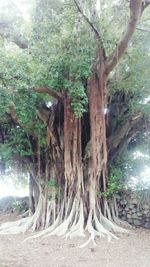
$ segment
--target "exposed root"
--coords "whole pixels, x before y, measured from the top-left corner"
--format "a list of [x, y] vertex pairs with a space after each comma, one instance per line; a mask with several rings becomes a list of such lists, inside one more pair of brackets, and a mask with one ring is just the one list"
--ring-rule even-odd
[[1, 225], [0, 230], [0, 235], [14, 234], [18, 234], [23, 233], [26, 231], [26, 225], [31, 222], [32, 218], [33, 217], [27, 217], [29, 218], [24, 218], [20, 220], [13, 222], [8, 222]]
[[52, 231], [50, 232], [52, 233], [48, 234], [48, 236], [55, 235], [60, 236], [64, 236], [67, 232], [69, 228], [72, 223], [72, 221], [74, 217], [76, 205], [77, 200], [75, 198], [73, 205], [69, 216], [57, 227]]
[[127, 222], [123, 221], [118, 218], [118, 210], [117, 205], [115, 197], [114, 200], [111, 204], [111, 206], [110, 204], [111, 210], [112, 216], [111, 216], [113, 220], [113, 221], [116, 225], [122, 227], [120, 228], [131, 229], [134, 227], [132, 226]]
[[128, 233], [129, 231], [129, 229], [133, 229], [135, 227], [131, 225], [126, 221], [123, 221], [119, 219], [119, 218], [115, 216], [114, 218], [113, 216], [113, 220], [115, 224], [119, 226], [125, 230], [125, 228]]
[[83, 206], [83, 202], [81, 201], [79, 209], [80, 210], [79, 217], [78, 219], [78, 212], [76, 212], [76, 216], [73, 224], [70, 229], [70, 231], [66, 234], [66, 238], [69, 238], [67, 237], [72, 238], [74, 236], [81, 236], [85, 237], [84, 228], [84, 219]]
[[102, 224], [105, 228], [106, 229], [111, 232], [116, 233], [128, 233], [128, 230], [125, 229], [115, 224], [115, 223], [110, 220], [109, 220], [101, 214], [101, 220], [100, 220]]
[[50, 232], [54, 230], [59, 224], [59, 220], [60, 222], [59, 217], [60, 216], [58, 216], [55, 222], [53, 223], [55, 224], [53, 224], [47, 228], [41, 231], [36, 234], [34, 234], [34, 235], [29, 237], [24, 240], [25, 241], [32, 239], [35, 239], [41, 237], [45, 237], [45, 234], [47, 236]]
[[[112, 222], [111, 219], [107, 219], [101, 212], [100, 207], [90, 210], [86, 225], [85, 224], [85, 218], [83, 202], [82, 198], [75, 198], [73, 202], [71, 208], [71, 203], [69, 200], [68, 214], [63, 215], [64, 210], [64, 206], [63, 204], [59, 213], [56, 218], [56, 215], [53, 211], [56, 207], [52, 201], [48, 207], [47, 212], [47, 216], [50, 216], [48, 221], [46, 217], [45, 227], [47, 228], [29, 237], [24, 241], [40, 237], [46, 238], [45, 237], [54, 235], [61, 236], [66, 238], [79, 237], [85, 237], [87, 232], [89, 234], [89, 238], [85, 243], [80, 246], [80, 248], [84, 248], [86, 246], [90, 243], [94, 246], [96, 246], [96, 242], [97, 238], [102, 237], [107, 237], [108, 241], [112, 239], [119, 239], [115, 234], [125, 233], [129, 232], [125, 229], [124, 229], [116, 224], [117, 218], [114, 212], [113, 216], [113, 220], [116, 222]], [[43, 202], [41, 197], [35, 213], [32, 217], [25, 218], [15, 222], [7, 223], [3, 224], [0, 228], [0, 235], [9, 234], [16, 234], [23, 233], [31, 228], [34, 232], [40, 224], [44, 223], [42, 222], [43, 216], [42, 212]], [[50, 221], [50, 217], [52, 218], [50, 227], [46, 227]], [[107, 215], [109, 210], [107, 205]], [[111, 214], [109, 211], [109, 218]]]
[[[118, 239], [115, 235], [107, 230], [107, 228], [106, 228], [101, 224], [96, 215], [96, 213], [94, 210], [94, 215], [92, 214], [92, 210], [89, 215], [89, 217], [87, 223], [86, 229], [90, 235], [89, 239], [82, 245], [81, 244], [80, 248], [85, 248], [83, 247], [87, 246], [91, 241], [93, 245], [96, 246], [96, 241], [95, 241], [97, 237], [104, 237], [106, 236], [110, 241], [113, 238]], [[93, 216], [93, 221], [92, 219]]]
[[27, 211], [20, 215], [19, 217], [21, 218], [25, 218], [29, 216], [29, 210], [27, 210]]
[[36, 211], [33, 216], [25, 218], [19, 220], [14, 222], [10, 222], [2, 224], [0, 228], [0, 235], [11, 234], [18, 234], [27, 232], [30, 229], [34, 230], [33, 231], [40, 225], [41, 219], [40, 220], [42, 211], [42, 194], [41, 197], [39, 199], [38, 205]]

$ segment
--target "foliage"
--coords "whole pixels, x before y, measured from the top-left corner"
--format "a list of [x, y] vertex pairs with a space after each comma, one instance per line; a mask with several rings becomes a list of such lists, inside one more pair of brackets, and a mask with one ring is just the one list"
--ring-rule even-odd
[[[0, 151], [2, 159], [9, 164], [15, 159], [23, 160], [27, 157], [31, 159], [35, 152], [33, 148], [33, 136], [38, 138], [42, 151], [45, 151], [46, 145], [46, 128], [42, 121], [39, 119], [37, 111], [41, 103], [53, 102], [54, 101], [50, 96], [35, 93], [32, 89], [39, 86], [47, 86], [56, 91], [62, 93], [66, 91], [70, 97], [72, 109], [77, 117], [82, 117], [88, 106], [87, 87], [87, 81], [91, 75], [96, 53], [99, 43], [90, 27], [83, 17], [78, 11], [73, 0], [60, 1], [44, 0], [31, 1], [27, 0], [27, 5], [30, 12], [30, 18], [27, 22], [19, 11], [17, 5], [14, 4], [10, 11], [9, 5], [11, 1], [4, 1], [5, 13], [2, 5], [0, 12], [3, 20], [11, 24], [11, 32], [16, 36], [25, 36], [28, 43], [28, 49], [21, 49], [11, 42], [11, 38], [6, 39], [0, 38], [0, 117], [1, 115], [0, 124], [3, 125], [8, 121], [8, 111], [10, 104], [14, 104], [19, 123], [13, 122], [9, 120], [7, 127], [9, 134], [9, 138], [6, 138], [5, 143], [0, 145]], [[108, 83], [109, 90], [108, 97], [113, 98], [116, 92], [124, 92], [126, 99], [126, 113], [122, 114], [117, 117], [117, 126], [121, 128], [128, 119], [137, 114], [141, 113], [149, 117], [149, 98], [150, 94], [149, 87], [150, 82], [149, 69], [150, 60], [149, 45], [149, 35], [141, 31], [137, 31], [121, 63], [118, 63], [116, 68], [111, 74]], [[128, 19], [128, 1], [102, 1], [101, 9], [99, 10], [98, 15], [94, 15], [96, 1], [87, 0], [89, 1], [79, 1], [82, 9], [97, 29], [101, 32], [103, 44], [106, 50], [107, 55], [111, 54], [119, 39], [125, 23]], [[134, 163], [129, 162], [129, 156], [125, 156], [126, 166], [122, 168], [122, 163], [119, 163], [111, 169], [108, 181], [108, 191], [105, 195], [111, 195], [119, 189], [121, 185], [120, 178], [128, 175], [123, 175], [123, 171], [132, 174], [131, 169], [138, 170], [138, 166], [133, 168]], [[143, 20], [138, 23], [140, 27], [149, 27], [148, 12], [144, 14]], [[17, 2], [23, 4], [21, 0]]]
[[108, 180], [107, 187], [106, 191], [101, 193], [100, 195], [105, 198], [109, 198], [108, 199], [112, 197], [116, 194], [123, 190], [125, 185], [124, 186], [123, 179], [124, 173], [120, 168], [116, 168], [114, 167], [112, 168], [111, 168], [109, 176], [108, 175]]
[[[65, 89], [69, 94], [72, 103], [72, 107], [76, 115], [80, 117], [85, 112], [87, 101], [85, 90], [84, 83], [91, 74], [92, 63], [94, 59], [97, 44], [91, 37], [91, 32], [83, 21], [78, 24], [78, 18], [83, 19], [75, 12], [74, 7], [68, 3], [68, 5], [62, 7], [61, 14], [57, 4], [60, 1], [56, 1], [55, 5], [48, 0], [40, 9], [41, 3], [37, 8], [35, 15], [41, 13], [35, 23], [35, 36], [33, 36], [33, 40], [35, 40], [34, 46], [32, 50], [34, 61], [35, 72], [33, 74], [33, 80], [36, 86], [48, 86], [54, 90], [61, 91]], [[40, 19], [44, 16], [44, 21]]]
[[14, 212], [20, 213], [22, 207], [21, 206], [21, 202], [17, 200], [13, 202], [12, 205], [13, 211], [16, 211]]

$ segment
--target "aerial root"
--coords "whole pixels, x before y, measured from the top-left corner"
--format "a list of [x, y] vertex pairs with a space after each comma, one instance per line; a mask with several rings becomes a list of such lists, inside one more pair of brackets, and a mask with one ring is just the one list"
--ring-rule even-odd
[[71, 211], [68, 217], [61, 223], [52, 231], [46, 236], [49, 236], [55, 235], [60, 236], [64, 236], [68, 231], [75, 215], [76, 205], [76, 200], [74, 200], [74, 203], [73, 203]]
[[[122, 227], [120, 228], [131, 229], [134, 227], [132, 226], [127, 222], [123, 221], [122, 220], [118, 218], [118, 209], [116, 200], [114, 197], [114, 202], [110, 204], [112, 205], [110, 205], [112, 216], [111, 216], [113, 220], [113, 221], [116, 225]], [[108, 208], [109, 210], [109, 207]]]
[[79, 203], [79, 201], [75, 200], [72, 206], [72, 209], [68, 217], [63, 221], [62, 220], [62, 213], [60, 212], [55, 221], [53, 224], [44, 230], [43, 230], [39, 233], [25, 239], [25, 241], [29, 240], [30, 239], [41, 237], [46, 238], [46, 237], [54, 235], [61, 236], [65, 237], [66, 239], [75, 236], [85, 236], [84, 231], [84, 222], [83, 207], [83, 203]]
[[85, 237], [84, 228], [84, 219], [83, 206], [83, 202], [81, 201], [79, 209], [80, 211], [78, 215], [78, 212], [76, 212], [74, 222], [70, 228], [69, 232], [67, 233], [65, 237], [66, 237], [67, 240], [68, 237], [71, 238], [75, 236], [80, 236]]

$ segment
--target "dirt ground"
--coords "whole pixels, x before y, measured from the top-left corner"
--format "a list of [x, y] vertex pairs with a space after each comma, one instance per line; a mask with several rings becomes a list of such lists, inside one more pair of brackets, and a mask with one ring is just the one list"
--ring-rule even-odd
[[[104, 239], [98, 240], [97, 245], [94, 249], [91, 245], [83, 249], [78, 247], [86, 240], [84, 239], [77, 239], [65, 240], [62, 238], [55, 237], [39, 238], [35, 240], [29, 240], [24, 243], [24, 239], [29, 235], [14, 235], [0, 236], [0, 267], [150, 267], [150, 230], [137, 229], [132, 231], [129, 235], [125, 235], [118, 240], [114, 240], [110, 242]], [[5, 221], [13, 220], [17, 219], [15, 215], [0, 215], [0, 224]]]

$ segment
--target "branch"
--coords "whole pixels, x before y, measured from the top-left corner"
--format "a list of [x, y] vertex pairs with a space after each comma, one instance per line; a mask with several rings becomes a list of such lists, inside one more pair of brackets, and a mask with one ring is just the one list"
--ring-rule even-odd
[[7, 22], [0, 22], [0, 36], [4, 38], [8, 39], [12, 42], [14, 43], [19, 47], [23, 49], [27, 49], [28, 47], [27, 41], [25, 39], [24, 41], [21, 35], [17, 35], [14, 33], [13, 32], [13, 31], [10, 26]]
[[143, 117], [143, 115], [142, 114], [138, 114], [138, 115], [127, 120], [124, 125], [116, 130], [115, 134], [109, 137], [108, 140], [108, 146], [110, 150], [117, 148], [121, 140], [126, 136], [133, 126], [137, 124]]
[[37, 112], [39, 119], [43, 121], [45, 125], [48, 125], [49, 117], [50, 119], [50, 114], [51, 112], [49, 108], [46, 108], [48, 107], [44, 104], [41, 104], [38, 108]]
[[108, 149], [109, 161], [112, 165], [113, 162], [116, 158], [117, 157], [122, 154], [122, 153], [131, 141], [138, 133], [142, 131], [142, 130], [145, 126], [143, 119], [143, 115], [142, 114], [138, 114], [138, 115], [126, 121], [126, 123], [122, 126], [124, 127], [119, 128], [112, 136], [108, 137]]
[[103, 49], [104, 57], [105, 55], [105, 51], [102, 39], [100, 34], [96, 28], [86, 15], [85, 15], [83, 11], [79, 5], [78, 1], [76, 0], [74, 0], [75, 6], [76, 4], [77, 9], [81, 14], [86, 22], [87, 22], [95, 34], [96, 38], [97, 38], [101, 45], [101, 48]]
[[8, 107], [7, 112], [8, 116], [9, 114], [10, 116], [15, 123], [16, 124], [22, 128], [24, 128], [24, 127], [21, 123], [18, 117], [17, 117], [15, 105], [13, 102], [11, 102]]
[[61, 94], [53, 90], [48, 87], [37, 87], [39, 88], [34, 88], [33, 90], [38, 93], [47, 93], [48, 94], [59, 101], [59, 102], [63, 102], [63, 98]]
[[146, 8], [150, 5], [150, 0], [144, 0], [142, 3], [141, 16], [142, 14]]
[[96, 36], [100, 41], [101, 37], [97, 29], [96, 28], [89, 19], [84, 13], [83, 11], [76, 0], [74, 0], [74, 2], [79, 12], [80, 14], [81, 12], [81, 14], [85, 20], [90, 26], [94, 32]]
[[36, 133], [35, 132], [30, 130], [29, 132], [29, 129], [23, 124], [22, 124], [16, 113], [16, 108], [14, 103], [12, 102], [11, 102], [8, 107], [7, 112], [7, 113], [15, 124], [19, 126], [27, 132], [35, 138], [33, 139], [37, 140], [38, 137]]
[[119, 61], [126, 50], [130, 40], [132, 36], [135, 31], [139, 17], [140, 17], [142, 8], [142, 0], [130, 0], [130, 18], [127, 26], [125, 31], [116, 48], [106, 63], [106, 74], [108, 75], [114, 68], [118, 63], [118, 61]]
[[136, 28], [136, 29], [144, 32], [150, 33], [150, 30], [145, 29], [137, 27]]

